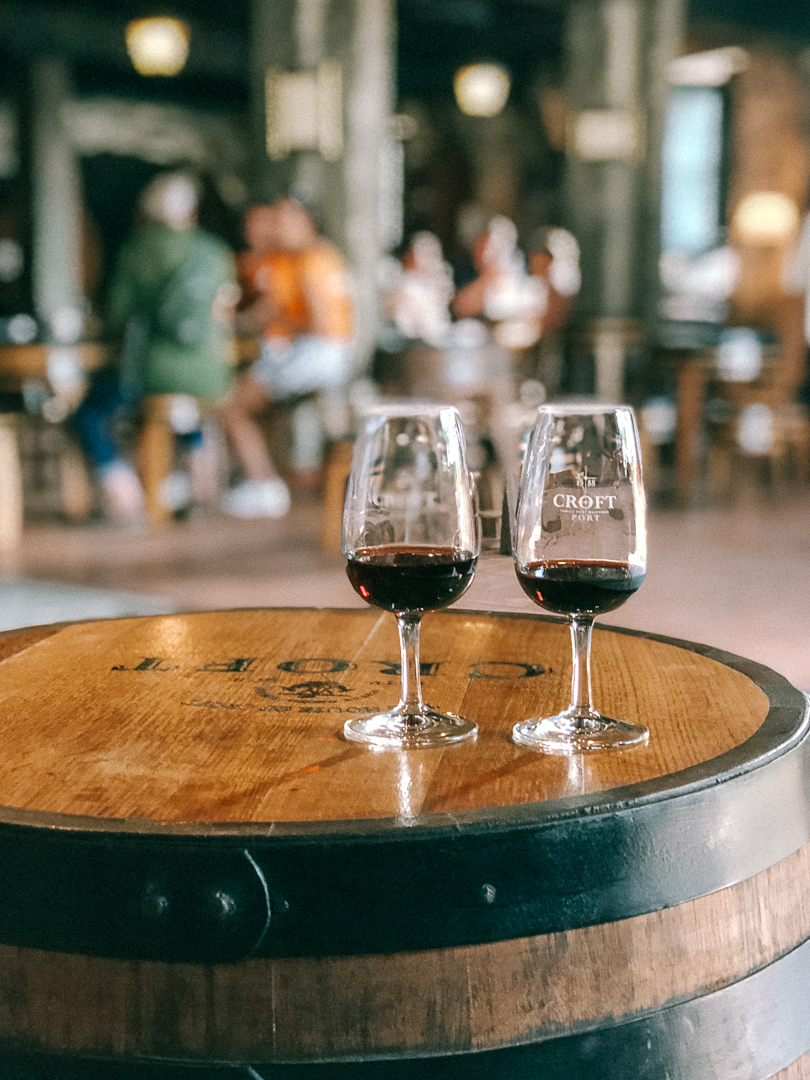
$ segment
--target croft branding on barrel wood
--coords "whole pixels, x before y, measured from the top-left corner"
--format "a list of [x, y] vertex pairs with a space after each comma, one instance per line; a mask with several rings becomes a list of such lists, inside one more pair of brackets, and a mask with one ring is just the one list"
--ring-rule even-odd
[[[540, 664], [515, 661], [490, 661], [482, 660], [469, 665], [469, 678], [510, 680], [532, 678], [551, 672], [551, 668]], [[349, 661], [334, 659], [308, 658], [284, 661], [275, 665], [275, 669], [288, 673], [306, 673], [321, 674], [336, 673], [357, 669], [357, 665]], [[163, 673], [181, 670], [181, 665], [166, 657], [140, 657], [138, 662], [130, 666], [121, 664], [113, 666], [110, 670], [116, 672], [158, 672]], [[261, 666], [261, 658], [251, 657], [212, 662], [187, 670], [202, 673], [245, 673], [258, 661]], [[380, 675], [398, 677], [401, 673], [400, 662], [379, 660], [368, 662], [378, 667]], [[437, 676], [444, 662], [422, 662], [420, 666], [422, 677]], [[336, 684], [321, 683], [331, 687]]]
[[[361, 693], [336, 681], [324, 678], [308, 680], [282, 687], [273, 676], [254, 689], [258, 698], [269, 699], [274, 704], [235, 702], [208, 697], [189, 699], [181, 702], [183, 707], [282, 713], [373, 713], [383, 707], [382, 703], [370, 707], [368, 699], [377, 696], [377, 690]], [[532, 679], [552, 672], [551, 668], [541, 664], [499, 660], [489, 661], [483, 660], [467, 665], [469, 679], [502, 680]], [[299, 658], [275, 663], [274, 669], [283, 673], [328, 675], [357, 670], [358, 665], [350, 661], [336, 658]], [[254, 677], [260, 673], [264, 661], [258, 657], [232, 657], [222, 660], [209, 661], [199, 666], [186, 668], [185, 673], [244, 675], [247, 671]], [[137, 663], [114, 665], [110, 671], [133, 673], [161, 673], [183, 672], [183, 666], [170, 657], [139, 657]], [[401, 676], [401, 663], [377, 659], [362, 666], [378, 669], [375, 673], [394, 681]], [[421, 677], [436, 678], [447, 664], [441, 661], [421, 662]], [[237, 686], [245, 680], [235, 679]]]

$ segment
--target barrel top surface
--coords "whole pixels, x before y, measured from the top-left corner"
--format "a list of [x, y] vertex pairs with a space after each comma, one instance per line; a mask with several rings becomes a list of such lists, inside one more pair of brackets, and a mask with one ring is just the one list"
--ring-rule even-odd
[[651, 728], [649, 747], [624, 752], [566, 758], [535, 753], [511, 744], [510, 731], [516, 720], [555, 711], [566, 703], [570, 676], [570, 642], [566, 627], [548, 619], [469, 612], [436, 613], [424, 619], [422, 638], [423, 690], [428, 702], [475, 719], [481, 728], [476, 743], [426, 751], [375, 751], [343, 740], [342, 725], [348, 716], [387, 708], [398, 700], [399, 654], [394, 617], [377, 611], [274, 609], [188, 614], [94, 622], [13, 632], [0, 637], [0, 699], [4, 732], [0, 774], [0, 820], [27, 820], [31, 813], [181, 824], [344, 822], [385, 819], [407, 827], [432, 815], [469, 815], [495, 808], [573, 799], [669, 777], [718, 758], [743, 744], [764, 727], [770, 698], [750, 675], [701, 652], [644, 636], [597, 629], [594, 636], [593, 676], [596, 705], [608, 714], [642, 721]]

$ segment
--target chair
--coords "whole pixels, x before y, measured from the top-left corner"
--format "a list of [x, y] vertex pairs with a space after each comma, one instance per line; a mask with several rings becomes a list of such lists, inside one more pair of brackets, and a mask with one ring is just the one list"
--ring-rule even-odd
[[719, 378], [715, 370], [710, 385], [711, 399], [708, 406], [709, 458], [709, 476], [710, 494], [715, 497], [727, 495], [735, 489], [735, 478], [742, 466], [758, 461], [767, 464], [770, 483], [786, 484], [793, 479], [802, 484], [810, 481], [810, 419], [805, 406], [793, 400], [791, 392], [782, 376], [782, 359], [778, 346], [764, 349], [762, 369], [757, 377], [746, 381], [730, 381]]

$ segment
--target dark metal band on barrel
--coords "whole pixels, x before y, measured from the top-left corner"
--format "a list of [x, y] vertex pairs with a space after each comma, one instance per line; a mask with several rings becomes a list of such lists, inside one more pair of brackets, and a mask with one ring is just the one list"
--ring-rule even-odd
[[771, 670], [719, 651], [658, 638], [702, 653], [745, 674], [766, 692], [771, 706], [761, 729], [738, 747], [701, 765], [648, 782], [576, 799], [418, 818], [410, 829], [397, 828], [389, 821], [283, 824], [263, 832], [261, 825], [164, 826], [151, 822], [101, 821], [6, 810], [0, 828], [3, 903], [0, 907], [0, 943], [87, 955], [200, 963], [234, 962], [247, 957], [339, 956], [444, 948], [539, 935], [620, 920], [680, 904], [755, 876], [810, 843], [810, 821], [805, 811], [810, 750], [804, 696]]

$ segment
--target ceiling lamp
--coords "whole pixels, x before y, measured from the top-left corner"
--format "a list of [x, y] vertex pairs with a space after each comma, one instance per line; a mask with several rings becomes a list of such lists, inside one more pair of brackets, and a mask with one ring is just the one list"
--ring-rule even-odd
[[509, 74], [502, 66], [492, 63], [480, 63], [463, 67], [456, 72], [453, 82], [456, 100], [461, 111], [470, 116], [485, 117], [494, 117], [502, 111], [510, 94], [511, 82]]
[[799, 209], [795, 201], [782, 193], [769, 191], [760, 191], [745, 196], [738, 205], [733, 217], [733, 230], [741, 241], [754, 244], [779, 244], [790, 240], [798, 229], [800, 217]]
[[188, 58], [190, 35], [188, 26], [179, 20], [167, 17], [152, 17], [132, 21], [127, 25], [125, 34], [127, 50], [134, 67], [139, 74], [146, 76], [174, 76], [182, 70]]

